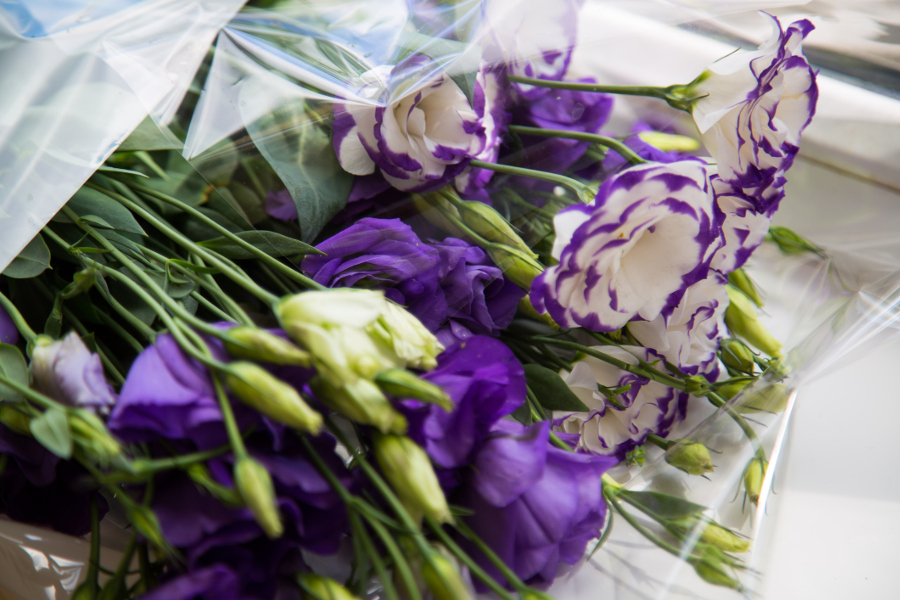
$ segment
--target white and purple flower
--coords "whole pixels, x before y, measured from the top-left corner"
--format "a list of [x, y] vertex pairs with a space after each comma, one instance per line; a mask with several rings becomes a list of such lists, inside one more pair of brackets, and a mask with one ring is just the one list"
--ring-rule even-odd
[[722, 245], [713, 256], [711, 267], [722, 273], [727, 274], [741, 267], [764, 240], [772, 220], [771, 213], [757, 211], [753, 199], [736, 189], [730, 184], [714, 176], [711, 180], [718, 208], [724, 218], [722, 222]]
[[814, 115], [818, 93], [816, 75], [802, 54], [801, 42], [814, 26], [807, 20], [796, 21], [783, 31], [777, 18], [763, 13], [772, 22], [773, 36], [756, 51], [735, 53], [715, 63], [705, 72], [702, 80], [692, 88], [692, 95], [703, 97], [694, 103], [693, 116], [704, 142], [717, 162], [719, 176], [754, 200], [756, 212], [772, 214], [783, 195], [784, 173], [790, 167], [797, 152], [802, 132]]
[[615, 331], [633, 319], [653, 320], [665, 310], [676, 307], [690, 286], [707, 277], [711, 257], [721, 243], [720, 227], [706, 165], [695, 159], [664, 164], [653, 163], [630, 168], [607, 180], [600, 189], [593, 204], [569, 207], [554, 218], [556, 237], [552, 254], [560, 263], [543, 272], [532, 284], [531, 300], [537, 311], [546, 312], [560, 325], [566, 327], [580, 326], [596, 331]]
[[476, 78], [474, 96], [476, 107], [471, 106], [465, 94], [453, 80], [441, 71], [425, 84], [410, 88], [407, 71], [419, 66], [422, 61], [415, 57], [402, 65], [369, 71], [360, 81], [361, 95], [373, 99], [373, 104], [336, 104], [333, 143], [340, 164], [346, 171], [359, 176], [372, 174], [378, 170], [393, 187], [408, 192], [424, 191], [442, 186], [462, 173], [472, 158], [487, 156], [499, 142], [497, 127], [503, 126], [502, 118], [497, 118], [496, 106], [501, 90], [493, 74], [481, 72]]
[[649, 348], [688, 375], [707, 374], [716, 369], [716, 353], [719, 339], [725, 334], [724, 313], [729, 303], [726, 287], [727, 279], [720, 273], [711, 270], [709, 276], [688, 288], [680, 303], [675, 307], [664, 310], [657, 318], [650, 321], [632, 321], [626, 326], [640, 343]]
[[[554, 421], [563, 432], [581, 435], [577, 447], [597, 454], [613, 455], [622, 460], [632, 448], [644, 443], [649, 432], [666, 437], [674, 424], [685, 418], [689, 394], [640, 376], [629, 373], [597, 358], [588, 356], [576, 363], [566, 378], [566, 383], [572, 391], [589, 408], [589, 412], [553, 412]], [[633, 346], [611, 347], [606, 346], [595, 349], [621, 361], [637, 366], [640, 359], [650, 363], [660, 359], [649, 349]], [[610, 400], [598, 388], [598, 384], [611, 389], [630, 387]]]

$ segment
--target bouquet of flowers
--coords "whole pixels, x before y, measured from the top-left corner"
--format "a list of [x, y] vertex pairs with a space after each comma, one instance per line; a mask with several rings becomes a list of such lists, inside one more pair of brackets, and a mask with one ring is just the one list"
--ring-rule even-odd
[[[0, 510], [11, 519], [90, 538], [90, 559], [58, 589], [79, 599], [306, 598], [466, 599], [487, 591], [500, 598], [543, 598], [552, 582], [602, 548], [616, 525], [693, 574], [694, 584], [741, 592], [754, 588], [748, 554], [766, 501], [802, 354], [786, 354], [759, 312], [765, 296], [744, 266], [765, 240], [787, 260], [822, 261], [825, 251], [788, 229], [771, 226], [803, 134], [817, 109], [817, 75], [801, 52], [811, 22], [784, 23], [764, 13], [773, 30], [766, 44], [727, 55], [691, 80], [661, 87], [614, 85], [589, 68], [578, 16], [607, 9], [575, 0], [555, 2], [481, 0], [400, 2], [395, 13], [375, 2], [292, 2], [206, 3], [146, 1], [119, 13], [92, 15], [93, 36], [105, 35], [104, 66], [134, 75], [134, 56], [115, 44], [127, 24], [153, 39], [149, 16], [169, 15], [183, 72], [152, 92], [153, 102], [84, 135], [115, 140], [100, 149], [97, 163], [12, 143], [15, 161], [32, 160], [20, 184], [53, 191], [62, 205], [35, 219], [40, 231], [5, 268], [0, 284]], [[114, 86], [110, 75], [91, 98], [105, 98]], [[121, 540], [109, 565], [105, 535]], [[122, 75], [130, 90], [145, 100], [138, 82]], [[726, 509], [722, 493], [743, 498]], [[95, 115], [101, 101], [78, 109]]]

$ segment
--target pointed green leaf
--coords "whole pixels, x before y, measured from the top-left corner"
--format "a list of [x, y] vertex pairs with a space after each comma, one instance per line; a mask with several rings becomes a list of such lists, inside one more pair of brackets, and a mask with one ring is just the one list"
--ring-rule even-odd
[[209, 267], [197, 265], [181, 259], [170, 259], [167, 261], [201, 274], [216, 274], [220, 273], [220, 269], [213, 267]]
[[545, 409], [558, 411], [587, 412], [588, 408], [571, 390], [559, 374], [551, 370], [536, 364], [526, 364], [524, 368], [528, 386]]
[[48, 247], [39, 233], [5, 269], [2, 274], [8, 277], [16, 279], [25, 279], [37, 276], [46, 269], [50, 267], [50, 253]]
[[66, 412], [61, 409], [50, 409], [31, 421], [30, 426], [31, 431], [37, 441], [50, 451], [63, 459], [68, 459], [72, 456], [73, 442]]
[[[237, 237], [273, 257], [291, 257], [303, 254], [321, 254], [323, 253], [312, 246], [301, 241], [270, 231], [263, 230], [237, 233]], [[238, 260], [256, 258], [255, 254], [229, 239], [224, 237], [220, 237], [199, 242], [198, 245], [215, 250], [227, 258]]]
[[647, 514], [654, 515], [664, 520], [676, 520], [699, 514], [706, 510], [705, 506], [699, 505], [679, 497], [653, 491], [645, 491], [635, 492], [623, 490], [618, 495]]
[[[29, 382], [28, 369], [25, 359], [18, 347], [7, 344], [0, 344], [0, 374], [9, 379], [24, 386], [28, 386]], [[0, 399], [5, 400], [20, 400], [22, 395], [6, 386], [0, 384]]]
[[[107, 195], [92, 188], [82, 187], [75, 194], [66, 204], [77, 216], [84, 218], [88, 216], [101, 219], [102, 223], [96, 226], [106, 229], [113, 229], [143, 235], [147, 235], [129, 210]], [[72, 222], [64, 212], [60, 212], [54, 217], [54, 221], [61, 222]], [[92, 218], [91, 224], [95, 223]]]

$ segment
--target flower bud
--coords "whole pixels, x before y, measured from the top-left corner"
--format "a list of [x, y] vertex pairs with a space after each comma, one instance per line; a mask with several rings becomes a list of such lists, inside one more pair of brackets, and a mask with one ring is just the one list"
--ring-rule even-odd
[[412, 202], [418, 213], [428, 222], [454, 237], [459, 238], [465, 237], [465, 234], [458, 229], [445, 215], [445, 213], [457, 219], [461, 219], [459, 213], [455, 207], [438, 193], [431, 193], [426, 195], [411, 194]]
[[376, 375], [375, 382], [383, 393], [398, 398], [411, 398], [441, 406], [447, 412], [452, 411], [455, 405], [450, 398], [441, 388], [422, 379], [404, 369], [391, 369]]
[[284, 531], [276, 501], [274, 489], [270, 474], [262, 464], [248, 456], [238, 459], [234, 469], [234, 478], [236, 489], [262, 529], [269, 538], [279, 538]]
[[720, 353], [722, 362], [734, 370], [745, 373], [754, 373], [755, 363], [753, 359], [753, 354], [747, 346], [738, 340], [733, 338], [725, 338], [720, 341]]
[[718, 388], [717, 393], [725, 399], [730, 400], [747, 387], [751, 382], [749, 379], [744, 381], [739, 381], [733, 382]]
[[756, 348], [772, 357], [780, 357], [781, 345], [760, 322], [757, 315], [755, 306], [750, 299], [731, 285], [727, 286], [730, 303], [725, 312], [725, 322], [731, 332], [741, 337]]
[[518, 286], [525, 290], [530, 290], [533, 280], [544, 271], [544, 267], [527, 253], [513, 247], [497, 244], [493, 244], [486, 250], [497, 267], [501, 269], [508, 279]]
[[787, 228], [779, 226], [770, 226], [767, 238], [777, 244], [779, 248], [783, 253], [791, 255], [809, 252], [818, 254], [822, 254], [822, 250], [814, 244]]
[[757, 457], [751, 460], [746, 467], [743, 477], [743, 482], [746, 494], [753, 504], [757, 504], [760, 496], [768, 464], [765, 459]]
[[638, 137], [643, 141], [665, 152], [675, 151], [682, 152], [690, 152], [699, 149], [700, 145], [700, 141], [692, 137], [655, 131], [647, 131], [638, 133]]
[[225, 376], [225, 385], [243, 402], [275, 420], [295, 428], [315, 434], [322, 429], [322, 416], [307, 404], [293, 387], [275, 377], [265, 369], [254, 363], [238, 361], [230, 364]]
[[292, 338], [302, 344], [305, 340], [296, 338], [290, 331], [293, 324], [325, 326], [344, 325], [361, 329], [376, 320], [382, 312], [386, 300], [382, 291], [338, 288], [328, 290], [304, 292], [283, 298], [275, 307], [275, 311], [284, 328]]
[[103, 422], [92, 413], [85, 411], [80, 411], [76, 414], [72, 414], [69, 418], [69, 425], [73, 434], [79, 439], [80, 446], [102, 463], [108, 463], [121, 454], [122, 449], [119, 443], [111, 436]]
[[755, 412], [766, 412], [775, 414], [785, 411], [790, 394], [788, 389], [784, 384], [778, 383], [772, 383], [760, 389], [753, 391], [742, 399], [735, 407], [737, 411], [742, 413]]
[[373, 426], [383, 433], [405, 433], [407, 425], [405, 417], [395, 409], [375, 384], [365, 379], [357, 379], [336, 387], [325, 377], [316, 377], [310, 383], [316, 398], [328, 407], [354, 422]]
[[743, 587], [737, 580], [732, 577], [721, 563], [710, 560], [703, 559], [701, 560], [693, 561], [693, 566], [698, 576], [708, 583], [730, 588], [739, 591], [743, 591]]
[[532, 258], [539, 258], [514, 230], [507, 220], [502, 217], [494, 208], [482, 202], [474, 201], [460, 201], [457, 205], [463, 222], [476, 233], [486, 240], [518, 249]]
[[427, 453], [413, 441], [405, 436], [376, 434], [373, 438], [373, 448], [378, 464], [386, 478], [404, 505], [417, 520], [423, 515], [429, 516], [440, 522], [451, 522], [452, 518], [447, 502]]
[[234, 357], [282, 365], [310, 366], [310, 354], [287, 340], [275, 334], [251, 326], [239, 326], [228, 329], [225, 347], [229, 354]]
[[715, 547], [725, 552], [740, 553], [748, 552], [750, 545], [750, 541], [737, 535], [729, 529], [724, 527], [709, 519], [692, 516], [671, 523], [668, 527], [681, 535], [696, 535], [699, 528], [699, 541]]
[[668, 449], [665, 453], [664, 457], [666, 462], [672, 466], [689, 474], [701, 476], [714, 470], [709, 451], [705, 445], [688, 439], [682, 439]]
[[130, 501], [126, 506], [126, 513], [128, 520], [138, 533], [146, 539], [149, 543], [157, 548], [166, 548], [168, 545], [161, 531], [161, 527], [155, 514], [150, 508]]
[[470, 589], [461, 576], [458, 567], [442, 553], [438, 551], [432, 553], [424, 562], [422, 566], [422, 573], [425, 583], [435, 600], [471, 600], [472, 596]]
[[728, 274], [728, 282], [740, 290], [759, 307], [763, 307], [763, 302], [755, 285], [743, 268], [739, 268]]
[[297, 581], [303, 591], [303, 600], [357, 600], [359, 599], [343, 586], [332, 579], [311, 572], [309, 573], [302, 573], [297, 575]]
[[384, 310], [376, 322], [369, 326], [366, 330], [373, 339], [387, 346], [402, 362], [401, 366], [409, 366], [425, 370], [431, 370], [437, 366], [436, 358], [445, 348], [436, 338], [417, 318], [400, 306], [392, 302], [385, 302]]
[[5, 426], [19, 434], [27, 435], [31, 435], [30, 430], [30, 425], [31, 419], [29, 416], [6, 403], [0, 403], [0, 420]]

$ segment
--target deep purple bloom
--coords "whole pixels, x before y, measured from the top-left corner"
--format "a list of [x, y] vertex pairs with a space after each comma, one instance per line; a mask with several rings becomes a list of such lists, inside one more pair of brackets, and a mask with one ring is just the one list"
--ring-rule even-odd
[[523, 404], [526, 390], [523, 368], [509, 349], [499, 341], [485, 336], [474, 336], [448, 349], [438, 357], [438, 367], [422, 377], [439, 386], [449, 394], [456, 406], [450, 413], [433, 405], [426, 405], [413, 401], [405, 401], [403, 408], [410, 423], [408, 435], [425, 448], [435, 463], [444, 468], [455, 468], [468, 464], [471, 455], [497, 420], [510, 413]]
[[396, 219], [383, 219], [365, 218], [316, 246], [326, 254], [306, 256], [301, 267], [317, 282], [328, 287], [363, 287], [383, 289], [388, 298], [404, 306], [431, 331], [435, 330], [447, 319], [447, 304], [439, 284], [440, 257], [438, 251], [424, 243], [409, 226]]
[[500, 330], [508, 326], [514, 317], [519, 300], [526, 292], [505, 278], [501, 270], [495, 266], [483, 250], [464, 241], [454, 238], [448, 238], [441, 242], [435, 242], [430, 245], [438, 250], [440, 257], [440, 286], [446, 298], [449, 323], [436, 333], [444, 347], [475, 334], [498, 335]]
[[0, 342], [13, 345], [17, 343], [19, 339], [19, 332], [7, 311], [0, 306]]
[[[646, 142], [636, 134], [624, 139], [623, 143], [632, 150], [640, 157], [647, 161], [661, 163], [669, 163], [682, 159], [679, 155], [673, 152], [666, 152]], [[603, 161], [603, 169], [607, 172], [614, 172], [624, 167], [628, 167], [628, 161], [615, 151], [610, 150], [606, 155]]]
[[91, 352], [75, 332], [70, 332], [63, 340], [45, 344], [38, 344], [34, 350], [31, 362], [35, 388], [61, 403], [69, 406], [85, 408], [104, 415], [116, 401], [112, 388], [106, 380], [99, 356]]
[[220, 564], [212, 566], [185, 574], [169, 581], [152, 591], [141, 596], [139, 600], [194, 600], [198, 598], [202, 600], [241, 600], [245, 597], [239, 594], [240, 587], [238, 578], [234, 571]]
[[298, 215], [296, 206], [288, 190], [286, 188], [280, 191], [268, 191], [265, 201], [265, 210], [268, 215], [282, 221], [293, 221], [298, 219]]
[[[530, 585], [545, 587], [550, 585], [562, 567], [577, 563], [583, 556], [589, 541], [599, 535], [606, 518], [606, 503], [602, 495], [601, 475], [617, 462], [616, 458], [569, 452], [549, 446], [549, 422], [544, 421], [527, 428], [512, 422], [500, 421], [480, 450], [453, 500], [475, 512], [465, 520], [476, 534], [523, 580]], [[471, 553], [481, 566], [498, 581], [506, 583], [495, 567], [476, 549], [467, 544]]]

